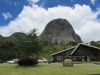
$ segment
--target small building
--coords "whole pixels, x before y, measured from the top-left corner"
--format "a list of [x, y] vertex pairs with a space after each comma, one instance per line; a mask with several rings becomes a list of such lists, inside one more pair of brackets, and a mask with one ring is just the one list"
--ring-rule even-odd
[[51, 55], [52, 56], [54, 61], [56, 62], [59, 61], [63, 61], [65, 59], [70, 58], [75, 61], [100, 61], [100, 48], [98, 47], [93, 46], [81, 43], [76, 46], [68, 49], [67, 49], [60, 51]]

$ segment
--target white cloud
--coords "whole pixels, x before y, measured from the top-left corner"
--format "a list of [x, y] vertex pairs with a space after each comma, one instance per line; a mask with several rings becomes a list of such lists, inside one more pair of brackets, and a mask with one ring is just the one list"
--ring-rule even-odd
[[100, 23], [97, 18], [97, 17], [100, 13], [99, 9], [97, 12], [93, 12], [90, 7], [86, 5], [82, 5], [82, 6], [78, 4], [77, 3], [74, 7], [74, 8], [66, 6], [59, 6], [50, 8], [47, 10], [43, 8], [38, 6], [38, 5], [33, 6], [35, 7], [25, 6], [22, 11], [19, 15], [15, 20], [10, 22], [8, 25], [9, 26], [1, 27], [0, 28], [0, 34], [5, 35], [3, 36], [7, 36], [15, 32], [28, 32], [34, 28], [37, 28], [39, 32], [42, 32], [48, 22], [54, 19], [58, 18], [62, 18], [66, 19], [71, 23], [74, 28], [74, 29], [76, 32], [77, 33], [81, 36], [82, 40], [86, 41], [95, 40], [100, 40]]
[[27, 0], [30, 2], [35, 3], [39, 2], [39, 0]]
[[2, 15], [4, 18], [6, 20], [13, 17], [12, 16], [9, 12], [5, 12], [7, 13], [2, 13]]
[[34, 5], [36, 3], [40, 1], [41, 0], [29, 0], [27, 1], [31, 4], [29, 5]]
[[93, 6], [96, 2], [96, 0], [90, 0], [91, 4], [93, 4]]

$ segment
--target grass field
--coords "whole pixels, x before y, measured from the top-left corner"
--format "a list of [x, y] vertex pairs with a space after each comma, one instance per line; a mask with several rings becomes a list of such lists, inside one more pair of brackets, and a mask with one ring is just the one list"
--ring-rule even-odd
[[88, 64], [87, 63], [85, 64], [74, 64], [74, 67], [63, 67], [62, 64], [40, 64], [36, 66], [38, 67], [20, 67], [16, 65], [12, 64], [0, 64], [0, 75], [80, 75], [95, 74], [100, 74], [100, 65], [90, 64], [92, 63]]

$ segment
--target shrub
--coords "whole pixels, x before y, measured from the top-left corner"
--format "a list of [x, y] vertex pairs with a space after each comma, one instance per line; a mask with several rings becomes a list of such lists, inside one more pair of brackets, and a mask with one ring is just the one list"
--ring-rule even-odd
[[23, 59], [19, 59], [18, 64], [18, 65], [23, 66], [36, 66], [34, 65], [38, 64], [38, 60], [34, 58], [21, 58]]

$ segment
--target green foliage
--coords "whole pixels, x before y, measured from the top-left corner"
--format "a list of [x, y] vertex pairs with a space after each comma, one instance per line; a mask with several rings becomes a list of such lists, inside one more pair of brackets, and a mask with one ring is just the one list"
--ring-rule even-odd
[[48, 58], [48, 59], [52, 57], [50, 55], [56, 52], [69, 48], [78, 44], [74, 42], [70, 42], [67, 44], [52, 44], [47, 42], [45, 43], [44, 41], [43, 50], [39, 52], [39, 58]]
[[69, 41], [67, 45], [70, 45], [74, 46], [78, 44], [78, 43], [74, 41], [70, 41], [70, 43]]
[[90, 44], [97, 47], [100, 47], [100, 41], [91, 41]]
[[27, 42], [29, 46], [27, 46], [27, 50], [28, 48], [31, 52], [32, 53], [38, 53], [38, 51], [42, 50], [42, 43], [40, 39], [38, 37], [36, 33], [36, 30], [35, 29], [28, 34], [29, 39], [30, 40], [25, 42]]
[[36, 53], [37, 55], [39, 51], [42, 50], [42, 46], [41, 42], [38, 37], [35, 30], [34, 30], [27, 35], [25, 33], [24, 37], [22, 34], [18, 35], [19, 33], [17, 35], [15, 34], [10, 37], [5, 39], [1, 41], [0, 42], [0, 59], [4, 61], [11, 60], [16, 58], [20, 59], [18, 58], [29, 57], [31, 55], [33, 54], [31, 53]]
[[[34, 30], [27, 34], [27, 35], [23, 33], [17, 33], [17, 34], [15, 33], [9, 37], [5, 38], [2, 37], [2, 40], [0, 40], [0, 60], [1, 60], [5, 61], [14, 59], [19, 58], [17, 59], [21, 58], [26, 57], [24, 58], [28, 57], [34, 53], [38, 54], [38, 57], [41, 58], [48, 58], [52, 57], [50, 55], [54, 53], [65, 49], [76, 45], [79, 44], [73, 41], [68, 42], [70, 43], [65, 44], [61, 43], [63, 44], [58, 44], [56, 41], [54, 44], [50, 42], [44, 40], [40, 40], [38, 36], [37, 35], [35, 28]], [[93, 41], [90, 43], [95, 46], [100, 47], [100, 41], [95, 42]]]
[[4, 61], [9, 60], [11, 60], [9, 59], [15, 58], [15, 53], [16, 53], [14, 49], [13, 51], [14, 45], [11, 41], [3, 41], [1, 45], [0, 46], [0, 57], [3, 61], [6, 60]]

